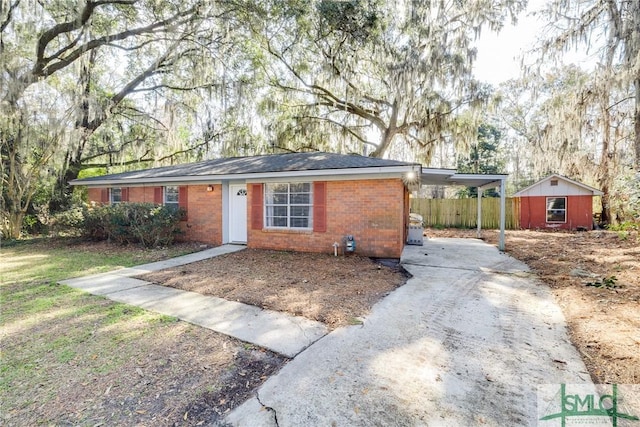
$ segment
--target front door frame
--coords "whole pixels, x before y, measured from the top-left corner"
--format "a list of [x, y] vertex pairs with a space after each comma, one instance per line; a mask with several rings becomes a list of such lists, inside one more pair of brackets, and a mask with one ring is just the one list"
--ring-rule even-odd
[[[229, 183], [228, 190], [228, 239], [229, 243], [247, 243], [247, 185], [243, 182], [238, 182], [234, 183]], [[243, 206], [238, 206], [237, 201], [239, 200], [237, 194], [239, 190], [244, 190], [244, 200], [245, 202]], [[244, 212], [236, 212], [239, 208], [244, 210]]]

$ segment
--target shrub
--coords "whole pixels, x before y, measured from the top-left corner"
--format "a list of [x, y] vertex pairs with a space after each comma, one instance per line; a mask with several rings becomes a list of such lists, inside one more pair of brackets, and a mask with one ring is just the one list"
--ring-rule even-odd
[[178, 210], [148, 203], [123, 203], [115, 205], [86, 207], [82, 227], [85, 236], [95, 240], [108, 239], [121, 244], [139, 243], [146, 247], [166, 246], [172, 243], [180, 230], [178, 225], [185, 212], [182, 208]]
[[59, 235], [63, 234], [67, 235], [74, 234], [78, 234], [82, 229], [85, 219], [85, 207], [80, 204], [76, 204], [67, 210], [53, 214], [50, 223], [51, 230], [55, 235]]
[[78, 225], [83, 236], [92, 240], [105, 240], [109, 237], [107, 231], [107, 224], [109, 220], [109, 216], [110, 206], [96, 205], [85, 205], [83, 209], [83, 220]]

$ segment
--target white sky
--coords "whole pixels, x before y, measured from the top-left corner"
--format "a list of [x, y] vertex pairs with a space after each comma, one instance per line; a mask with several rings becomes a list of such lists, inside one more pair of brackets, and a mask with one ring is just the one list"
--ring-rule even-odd
[[[474, 68], [474, 73], [477, 79], [496, 86], [500, 83], [512, 78], [519, 78], [521, 71], [521, 55], [534, 47], [538, 38], [543, 34], [546, 23], [538, 17], [531, 16], [531, 12], [542, 10], [547, 0], [529, 0], [528, 10], [522, 13], [519, 17], [516, 26], [510, 24], [506, 25], [499, 34], [489, 31], [484, 31], [477, 43], [478, 54]], [[597, 57], [588, 55], [585, 47], [579, 51], [570, 51], [563, 54], [561, 61], [566, 64], [575, 63], [586, 69], [592, 68], [597, 61]], [[533, 56], [524, 61], [529, 64], [533, 63], [535, 58]]]
[[515, 27], [509, 23], [497, 34], [485, 29], [477, 43], [478, 54], [474, 68], [474, 73], [477, 79], [496, 85], [511, 78], [517, 78], [520, 73], [520, 60], [518, 56], [523, 52], [532, 48], [544, 24], [536, 18], [527, 15], [531, 11], [540, 9], [544, 3], [544, 0], [530, 0], [528, 10], [519, 16], [517, 25]]

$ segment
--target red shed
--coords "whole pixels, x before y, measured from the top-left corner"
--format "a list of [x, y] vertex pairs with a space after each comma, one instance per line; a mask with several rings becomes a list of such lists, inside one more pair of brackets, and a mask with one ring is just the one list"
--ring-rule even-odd
[[603, 194], [601, 191], [581, 183], [559, 175], [555, 174], [549, 176], [526, 188], [516, 193], [513, 197], [520, 199], [520, 223], [523, 228], [532, 229], [558, 228], [562, 229], [573, 230], [580, 228], [593, 229], [593, 196], [599, 196]]

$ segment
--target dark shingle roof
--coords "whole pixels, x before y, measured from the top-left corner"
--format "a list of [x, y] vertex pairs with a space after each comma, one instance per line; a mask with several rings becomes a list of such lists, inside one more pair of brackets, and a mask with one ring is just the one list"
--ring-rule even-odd
[[119, 181], [144, 181], [145, 179], [199, 177], [223, 175], [273, 173], [283, 172], [364, 168], [411, 166], [411, 163], [367, 157], [358, 155], [348, 155], [320, 152], [280, 154], [246, 157], [225, 158], [185, 164], [134, 171], [76, 180], [71, 183], [76, 184], [90, 184], [94, 181], [112, 180]]

